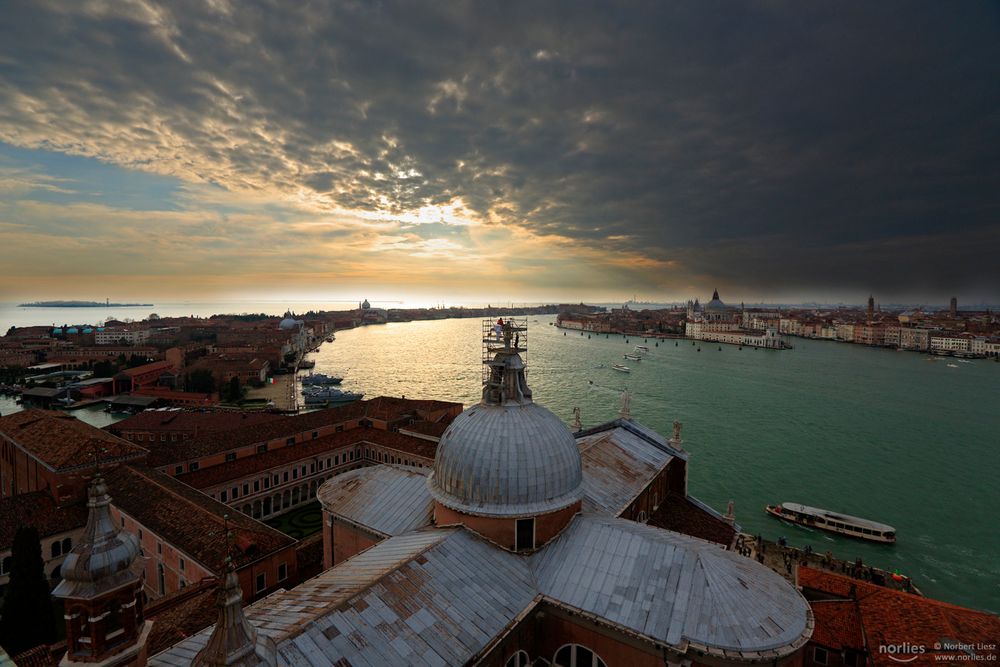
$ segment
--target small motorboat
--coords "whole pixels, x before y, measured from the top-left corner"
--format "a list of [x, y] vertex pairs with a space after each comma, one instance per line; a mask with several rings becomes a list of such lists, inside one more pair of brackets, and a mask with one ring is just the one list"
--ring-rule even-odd
[[647, 346], [643, 345], [636, 345], [634, 349], [635, 349], [636, 352], [643, 353], [647, 353], [649, 352], [649, 348]]
[[630, 360], [637, 361], [641, 361], [642, 357], [638, 355], [634, 354], [625, 354], [624, 353], [623, 358]]
[[614, 370], [621, 372], [630, 373], [631, 369], [628, 367], [621, 364], [615, 364], [610, 367]]

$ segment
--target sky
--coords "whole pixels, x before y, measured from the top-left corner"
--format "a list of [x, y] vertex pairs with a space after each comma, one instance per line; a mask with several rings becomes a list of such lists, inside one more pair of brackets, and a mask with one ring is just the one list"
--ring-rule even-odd
[[0, 22], [0, 300], [201, 298], [396, 299], [459, 302], [708, 298], [716, 287], [727, 301], [863, 301], [872, 292], [883, 302], [1000, 302], [1000, 3], [989, 1], [715, 2], [377, 2], [4, 0]]

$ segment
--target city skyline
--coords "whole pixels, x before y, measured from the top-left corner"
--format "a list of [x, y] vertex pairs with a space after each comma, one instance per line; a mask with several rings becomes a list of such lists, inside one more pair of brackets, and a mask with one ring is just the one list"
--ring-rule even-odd
[[873, 292], [882, 303], [995, 303], [1000, 293], [998, 176], [1000, 11], [991, 3], [808, 7], [793, 3], [550, 8], [478, 5], [353, 7], [320, 3], [293, 9], [219, 3], [104, 5], [52, 2], [13, 5], [0, 28], [0, 255], [0, 302], [83, 298], [150, 299], [404, 300], [421, 304], [513, 301], [615, 301], [633, 293], [648, 301], [681, 301], [719, 289], [727, 301], [857, 303]]

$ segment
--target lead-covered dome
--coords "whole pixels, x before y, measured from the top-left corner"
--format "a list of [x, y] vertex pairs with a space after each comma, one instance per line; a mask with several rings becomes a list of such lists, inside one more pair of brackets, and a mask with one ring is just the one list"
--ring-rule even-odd
[[582, 465], [576, 442], [566, 425], [550, 411], [530, 401], [522, 404], [495, 405], [480, 403], [466, 410], [453, 421], [438, 443], [433, 473], [429, 481], [430, 492], [437, 501], [454, 510], [473, 515], [512, 517], [544, 514], [571, 506], [582, 497]]
[[567, 508], [578, 502], [582, 496], [582, 463], [576, 443], [569, 429], [556, 415], [532, 401], [518, 347], [511, 345], [511, 331], [518, 331], [508, 325], [504, 330], [504, 345], [488, 363], [490, 374], [484, 385], [482, 402], [467, 409], [454, 420], [438, 442], [433, 472], [428, 481], [431, 496], [444, 506], [463, 513], [491, 517], [515, 517], [539, 515]]
[[61, 567], [62, 580], [52, 593], [58, 597], [92, 597], [136, 579], [136, 575], [132, 570], [133, 564], [140, 555], [140, 545], [135, 535], [119, 529], [112, 517], [110, 510], [111, 499], [107, 492], [107, 487], [103, 477], [96, 477], [89, 486], [88, 520], [81, 540], [68, 554]]

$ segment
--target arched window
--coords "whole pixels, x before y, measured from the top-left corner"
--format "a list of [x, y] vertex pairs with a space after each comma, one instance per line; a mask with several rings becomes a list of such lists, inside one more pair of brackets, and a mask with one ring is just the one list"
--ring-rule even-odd
[[61, 556], [61, 544], [59, 540], [56, 540], [51, 543], [50, 548], [51, 558], [55, 558]]
[[505, 663], [505, 667], [528, 667], [530, 663], [529, 655], [524, 650], [519, 650], [511, 656]]
[[553, 667], [606, 667], [606, 663], [591, 650], [581, 645], [575, 644], [567, 644], [557, 650], [553, 660]]
[[647, 519], [647, 516], [645, 511], [640, 511], [638, 517], [638, 522], [643, 523], [645, 523]]
[[62, 540], [62, 551], [64, 554], [68, 554], [72, 547], [72, 539], [68, 537]]

